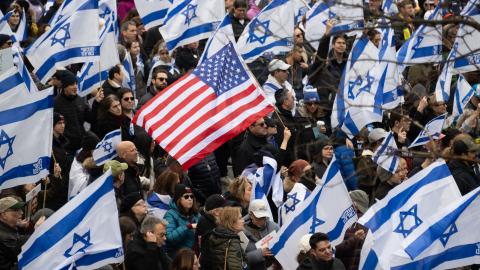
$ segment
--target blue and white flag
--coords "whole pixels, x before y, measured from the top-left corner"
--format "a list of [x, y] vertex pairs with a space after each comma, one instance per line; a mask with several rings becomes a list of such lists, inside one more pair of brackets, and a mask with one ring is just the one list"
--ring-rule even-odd
[[398, 149], [393, 135], [393, 132], [389, 132], [387, 136], [384, 139], [381, 144], [374, 153], [372, 159], [374, 162], [386, 170], [394, 174], [399, 164], [399, 158], [397, 154]]
[[307, 13], [311, 8], [307, 2], [311, 2], [310, 1], [300, 0], [293, 0], [294, 21], [294, 25], [296, 26], [302, 23], [302, 19]]
[[74, 14], [80, 7], [90, 0], [64, 0], [63, 2], [50, 20], [48, 24], [52, 26]]
[[14, 43], [15, 41], [16, 43], [16, 38], [14, 34], [11, 29], [10, 24], [9, 26], [8, 21], [9, 17], [13, 14], [13, 11], [10, 11], [1, 17], [0, 22], [0, 34], [2, 34], [9, 35]]
[[443, 208], [438, 208], [436, 214], [426, 220], [411, 234], [405, 239], [402, 245], [403, 249], [396, 252], [392, 258], [392, 269], [398, 270], [403, 269], [451, 269], [480, 263], [480, 232], [478, 229], [480, 225], [480, 187], [455, 200], [449, 199], [453, 202]]
[[448, 101], [450, 97], [450, 92], [452, 75], [452, 65], [453, 67], [452, 59], [455, 58], [454, 51], [451, 51], [448, 57], [447, 56], [447, 60], [444, 64], [441, 72], [438, 78], [435, 89], [435, 97], [437, 102], [448, 102]]
[[[433, 63], [442, 61], [442, 25], [439, 24], [434, 26], [430, 26], [423, 23], [402, 46], [397, 53], [398, 64], [402, 70], [407, 66], [423, 63]], [[438, 5], [430, 16], [428, 20], [442, 20], [442, 10], [441, 5]]]
[[326, 24], [327, 20], [335, 18], [335, 14], [331, 13], [328, 3], [322, 1], [318, 1], [311, 9], [307, 11], [306, 15], [305, 30], [305, 38], [314, 48], [318, 48], [320, 39], [324, 36], [326, 29]]
[[27, 51], [26, 54], [30, 62], [35, 69], [34, 71], [40, 80], [44, 83], [55, 73], [56, 69], [74, 63], [98, 61], [100, 50], [98, 39], [99, 18], [98, 11], [98, 1], [94, 0], [87, 0], [84, 4], [77, 9], [74, 14], [69, 17], [63, 18], [50, 29], [36, 40]]
[[294, 23], [293, 5], [292, 1], [286, 0], [273, 0], [259, 13], [255, 16], [245, 28], [243, 33], [239, 38], [237, 44], [239, 51], [246, 63], [252, 62], [259, 57], [266, 54], [274, 55], [290, 51], [293, 47]]
[[3, 72], [0, 76], [0, 100], [9, 99], [13, 99], [17, 96], [24, 96], [28, 95], [30, 91], [26, 86], [21, 74], [19, 72], [14, 66]]
[[121, 134], [121, 130], [117, 129], [110, 132], [106, 134], [104, 138], [97, 144], [93, 152], [93, 158], [97, 166], [103, 165], [107, 161], [112, 159], [117, 156], [116, 146], [122, 141]]
[[110, 170], [94, 181], [79, 194], [48, 218], [43, 224], [39, 226], [24, 245], [18, 259], [19, 269], [96, 269], [108, 264], [119, 263], [123, 262], [123, 250], [115, 194], [113, 186], [113, 178]]
[[146, 201], [147, 209], [149, 215], [152, 215], [163, 220], [166, 213], [170, 208], [170, 206], [169, 205], [172, 199], [170, 195], [162, 195], [152, 191], [152, 192], [148, 197]]
[[19, 73], [28, 89], [31, 92], [37, 92], [39, 91], [28, 70], [26, 65], [24, 63], [21, 53], [14, 47], [12, 48], [13, 54], [13, 58], [14, 64], [18, 69]]
[[177, 47], [208, 38], [215, 30], [219, 22], [222, 21], [225, 15], [225, 4], [223, 0], [175, 0], [172, 4], [164, 21], [164, 25], [160, 29], [163, 38], [165, 39], [168, 50], [171, 51]]
[[48, 89], [40, 92], [35, 92], [28, 94], [26, 87], [17, 71], [13, 76], [3, 77], [10, 74], [3, 74], [0, 83], [0, 150], [0, 190], [29, 183], [33, 183], [48, 175], [49, 171], [53, 131], [53, 88]]
[[296, 207], [308, 197], [311, 193], [309, 189], [304, 185], [300, 183], [295, 183], [291, 191], [286, 195], [286, 199], [284, 203], [278, 208], [279, 226], [283, 225], [285, 220], [295, 211]]
[[469, 103], [470, 99], [474, 96], [475, 92], [475, 90], [466, 80], [463, 75], [460, 75], [456, 83], [456, 87], [454, 95], [454, 100], [453, 104], [452, 117], [456, 117], [461, 115], [464, 111], [465, 106]]
[[17, 30], [14, 34], [15, 38], [16, 41], [19, 42], [26, 40], [28, 37], [28, 27], [25, 10], [23, 10], [20, 20]]
[[169, 9], [173, 2], [173, 0], [135, 0], [135, 5], [139, 14], [144, 25], [147, 30], [153, 27], [162, 25], [165, 18]]
[[114, 22], [112, 17], [106, 17], [107, 19], [100, 33], [100, 60], [84, 64], [81, 70], [77, 73], [78, 81], [78, 95], [82, 97], [86, 96], [93, 91], [96, 87], [100, 87], [102, 82], [108, 79], [108, 72], [111, 68], [120, 63], [120, 62], [116, 45], [116, 40], [113, 26]]
[[407, 236], [413, 232], [439, 209], [448, 205], [453, 200], [461, 196], [455, 181], [452, 176], [446, 164], [443, 160], [438, 160], [426, 168], [416, 174], [411, 178], [392, 189], [385, 198], [379, 201], [369, 208], [367, 212], [357, 221], [369, 229], [367, 239], [362, 249], [359, 269], [390, 269], [390, 258], [394, 252], [401, 248], [401, 243]]
[[207, 42], [203, 53], [199, 61], [199, 64], [203, 62], [206, 59], [215, 54], [228, 44], [230, 42], [235, 45], [236, 44], [232, 26], [230, 16], [226, 15], [222, 21], [218, 26], [213, 35], [209, 38]]
[[122, 63], [123, 67], [124, 74], [124, 78], [122, 84], [122, 86], [130, 89], [135, 93], [136, 93], [136, 80], [135, 71], [133, 66], [133, 62], [131, 56], [131, 55], [128, 51]]
[[300, 252], [298, 242], [301, 237], [309, 233], [322, 232], [327, 233], [333, 246], [337, 245], [343, 241], [345, 231], [357, 220], [356, 212], [353, 206], [339, 169], [339, 165], [335, 158], [333, 158], [320, 183], [304, 201], [297, 205], [296, 209], [285, 221], [283, 225], [269, 244], [269, 247], [275, 257], [280, 263], [284, 269], [296, 269], [298, 265], [296, 259], [296, 255]]
[[412, 142], [408, 148], [412, 148], [418, 146], [424, 145], [425, 144], [432, 139], [439, 139], [447, 114], [446, 113], [441, 115], [434, 118], [427, 123], [424, 128], [419, 134], [416, 139]]

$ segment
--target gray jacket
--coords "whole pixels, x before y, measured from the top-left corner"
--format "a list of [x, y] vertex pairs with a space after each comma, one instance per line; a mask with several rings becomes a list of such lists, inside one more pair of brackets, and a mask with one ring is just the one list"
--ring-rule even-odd
[[272, 263], [274, 259], [273, 257], [268, 257], [266, 258], [262, 256], [262, 250], [256, 248], [255, 243], [257, 242], [273, 231], [278, 231], [279, 227], [277, 224], [269, 220], [263, 228], [258, 228], [252, 224], [251, 219], [247, 218], [245, 223], [246, 223], [244, 231], [245, 234], [248, 238], [250, 240], [246, 249], [247, 260], [248, 264], [250, 270], [266, 270]]

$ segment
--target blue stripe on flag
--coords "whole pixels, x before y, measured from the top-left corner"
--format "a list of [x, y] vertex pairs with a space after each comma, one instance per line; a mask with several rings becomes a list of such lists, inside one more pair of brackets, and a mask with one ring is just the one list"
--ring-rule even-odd
[[350, 115], [350, 112], [348, 112], [347, 115], [346, 115], [343, 123], [348, 129], [351, 133], [353, 135], [358, 135], [360, 131], [353, 120]]
[[362, 269], [368, 270], [373, 269], [375, 269], [378, 264], [378, 258], [376, 252], [372, 249], [370, 249], [370, 250], [365, 261]]
[[46, 109], [53, 108], [53, 95], [49, 95], [43, 99], [29, 104], [17, 107], [3, 111], [0, 111], [0, 126], [6, 125], [24, 120], [32, 116], [38, 111]]
[[92, 87], [96, 84], [102, 81], [102, 79], [105, 80], [108, 78], [108, 71], [102, 71], [101, 73], [97, 73], [88, 78], [84, 80], [81, 86], [82, 90], [84, 91], [91, 88]]
[[[76, 259], [72, 269], [77, 269], [77, 267], [82, 266], [88, 266], [100, 261], [110, 258], [117, 258], [123, 255], [123, 250], [115, 249], [111, 249], [109, 250], [108, 250], [93, 254], [87, 254], [83, 255], [80, 259], [77, 260]], [[72, 265], [68, 265], [60, 269], [65, 270], [71, 269]]]
[[288, 2], [290, 0], [273, 0], [275, 1], [271, 1], [269, 5], [264, 8], [261, 12], [262, 13], [267, 12], [265, 11], [271, 10], [280, 6]]
[[177, 6], [175, 7], [170, 9], [167, 16], [164, 21], [163, 24], [166, 25], [168, 21], [174, 17], [184, 8], [189, 4], [190, 4], [192, 0], [185, 0]]
[[337, 222], [336, 226], [329, 232], [327, 234], [329, 237], [329, 239], [338, 239], [341, 235], [345, 226], [345, 225], [351, 218], [355, 217], [356, 213], [355, 209], [351, 205], [349, 208], [345, 209], [340, 218]]
[[141, 18], [141, 19], [145, 26], [146, 25], [153, 22], [157, 20], [161, 20], [162, 19], [167, 15], [168, 9], [162, 9], [148, 14], [144, 17]]
[[50, 165], [50, 157], [45, 156], [38, 159], [38, 160], [32, 163], [17, 166], [7, 171], [2, 173], [0, 177], [0, 186], [6, 182], [10, 180], [23, 177], [27, 177], [37, 175], [41, 172], [49, 169]]
[[365, 227], [369, 228], [373, 233], [379, 229], [382, 225], [390, 219], [392, 214], [400, 209], [409, 199], [417, 190], [424, 186], [434, 182], [439, 181], [446, 177], [450, 176], [451, 174], [448, 168], [445, 164], [443, 164], [437, 167], [436, 167], [427, 175], [421, 180], [406, 189], [389, 200], [387, 204], [381, 209], [369, 220], [365, 223]]
[[262, 55], [263, 52], [268, 50], [274, 47], [281, 46], [289, 46], [293, 43], [288, 39], [283, 39], [267, 44], [266, 46], [258, 47], [257, 47], [249, 52], [241, 55], [245, 59], [247, 59], [254, 58], [254, 57]]
[[82, 220], [100, 199], [106, 194], [113, 191], [113, 180], [111, 174], [100, 187], [79, 205], [54, 225], [47, 231], [38, 237], [27, 250], [26, 249], [18, 263], [22, 268], [24, 267], [37, 258], [73, 231], [78, 224], [78, 222]]
[[106, 161], [111, 159], [117, 155], [117, 153], [118, 152], [114, 151], [110, 153], [104, 156], [103, 156], [97, 160], [95, 160], [95, 163], [98, 165], [102, 165], [102, 163]]
[[167, 47], [170, 51], [171, 50], [176, 47], [177, 44], [183, 40], [205, 33], [211, 32], [215, 29], [214, 25], [211, 23], [204, 23], [206, 24], [199, 25], [188, 29], [184, 32], [183, 32], [181, 36], [168, 42], [167, 43]]
[[14, 73], [14, 74], [9, 77], [5, 78], [2, 82], [1, 80], [0, 94], [2, 94], [7, 91], [10, 90], [23, 83], [24, 81], [21, 75], [17, 72]]

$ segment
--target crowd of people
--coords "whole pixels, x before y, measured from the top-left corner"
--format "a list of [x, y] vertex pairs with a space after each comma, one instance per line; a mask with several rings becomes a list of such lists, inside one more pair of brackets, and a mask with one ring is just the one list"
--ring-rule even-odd
[[[279, 230], [277, 208], [269, 195], [269, 205], [262, 200], [252, 200], [252, 182], [243, 172], [253, 164], [261, 168], [264, 156], [276, 159], [283, 181], [285, 202], [288, 192], [300, 185], [311, 192], [317, 186], [331, 161], [335, 157], [358, 216], [364, 214], [371, 205], [385, 197], [388, 192], [439, 158], [445, 158], [462, 195], [480, 186], [480, 170], [478, 159], [480, 148], [480, 90], [475, 93], [460, 118], [448, 120], [440, 137], [413, 149], [407, 148], [432, 118], [452, 111], [453, 102], [438, 102], [433, 91], [442, 65], [418, 64], [405, 69], [403, 88], [405, 100], [399, 107], [385, 113], [383, 121], [369, 125], [352, 139], [330, 122], [334, 100], [354, 39], [343, 34], [329, 35], [336, 20], [326, 21], [326, 32], [316, 49], [306, 40], [302, 22], [295, 28], [291, 52], [273, 57], [261, 57], [249, 65], [265, 96], [276, 108], [275, 112], [252, 123], [248, 128], [186, 171], [140, 127], [131, 125], [135, 112], [160, 92], [196, 67], [206, 40], [179, 47], [173, 52], [169, 52], [157, 26], [146, 30], [132, 0], [118, 0], [118, 16], [120, 35], [117, 46], [121, 63], [128, 53], [132, 58], [136, 89], [124, 88], [125, 72], [121, 64], [114, 66], [101, 86], [86, 97], [79, 97], [77, 73], [83, 64], [75, 64], [56, 72], [45, 86], [32, 75], [39, 89], [53, 86], [55, 91], [54, 108], [52, 161], [49, 176], [38, 183], [43, 189], [29, 204], [29, 218], [25, 214], [25, 195], [34, 188], [35, 183], [2, 190], [0, 196], [0, 269], [16, 269], [18, 256], [22, 246], [36, 227], [107, 170], [111, 169], [118, 208], [125, 257], [124, 264], [106, 266], [101, 269], [162, 269], [282, 269], [269, 248], [255, 244], [274, 231]], [[361, 248], [368, 230], [357, 223], [347, 230], [344, 241], [335, 247], [331, 245], [327, 234], [318, 232], [299, 239], [300, 253], [295, 255], [300, 269], [358, 269]], [[1, 0], [0, 8], [4, 14], [14, 10], [7, 22], [14, 33], [18, 31], [19, 19], [25, 14], [30, 35], [19, 44], [25, 48], [50, 27], [48, 23], [64, 0], [55, 0], [47, 10], [45, 0]], [[397, 0], [398, 12], [392, 21], [397, 49], [405, 42], [439, 2], [435, 0]], [[237, 41], [249, 22], [270, 1], [224, 0]], [[377, 165], [371, 158], [390, 130], [394, 135], [400, 159], [396, 172], [392, 173]], [[118, 156], [101, 167], [95, 164], [91, 153], [106, 133], [121, 128], [122, 140], [116, 147]], [[460, 1], [443, 16], [443, 51], [448, 54], [456, 36], [458, 7], [465, 4]], [[364, 7], [365, 21], [374, 24], [382, 17], [381, 0], [368, 0]], [[363, 32], [375, 46], [379, 47], [380, 33], [372, 27]], [[471, 85], [479, 84], [479, 70], [463, 74]], [[0, 34], [0, 49], [9, 48], [14, 43], [9, 36]], [[268, 209], [272, 209], [273, 219], [269, 218]], [[452, 94], [456, 86], [452, 82]]]

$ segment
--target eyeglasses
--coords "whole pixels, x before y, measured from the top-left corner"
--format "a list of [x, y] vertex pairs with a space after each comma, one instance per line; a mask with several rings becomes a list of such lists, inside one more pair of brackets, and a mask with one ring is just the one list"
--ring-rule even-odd
[[161, 78], [156, 78], [156, 80], [165, 81], [167, 81], [167, 78], [159, 77]]
[[133, 97], [126, 97], [122, 99], [127, 102], [130, 101], [134, 101], [135, 98]]
[[194, 199], [194, 195], [192, 194], [187, 194], [182, 196], [185, 200], [192, 199], [193, 200]]
[[158, 236], [160, 237], [164, 237], [168, 234], [164, 233], [159, 233]]

